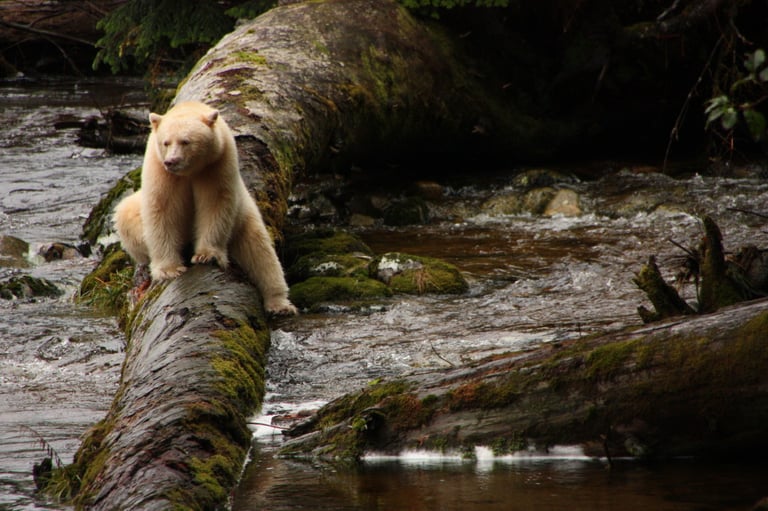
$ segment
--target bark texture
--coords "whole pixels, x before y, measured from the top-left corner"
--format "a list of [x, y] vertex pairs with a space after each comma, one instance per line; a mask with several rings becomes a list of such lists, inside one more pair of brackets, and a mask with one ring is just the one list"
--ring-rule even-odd
[[120, 385], [108, 416], [93, 428], [84, 440], [71, 468], [82, 482], [75, 500], [77, 507], [98, 510], [218, 509], [226, 506], [231, 489], [239, 477], [252, 438], [245, 419], [259, 406], [263, 393], [264, 367], [269, 340], [268, 330], [261, 314], [261, 304], [252, 286], [240, 282], [212, 267], [196, 266], [168, 284], [152, 287], [134, 312]]
[[768, 452], [768, 396], [764, 391], [768, 382], [768, 354], [765, 333], [768, 329], [768, 301], [762, 300], [723, 309], [711, 315], [674, 320], [622, 333], [545, 346], [530, 352], [516, 353], [466, 367], [411, 377], [403, 380], [385, 383], [342, 397], [320, 410], [317, 415], [288, 432], [291, 437], [283, 449], [284, 455], [333, 459], [355, 459], [367, 452], [397, 453], [405, 449], [459, 450], [472, 453], [475, 445], [491, 446], [498, 455], [532, 448], [544, 451], [552, 445], [582, 445], [587, 454], [599, 456], [629, 455], [647, 459], [683, 456], [759, 457]]

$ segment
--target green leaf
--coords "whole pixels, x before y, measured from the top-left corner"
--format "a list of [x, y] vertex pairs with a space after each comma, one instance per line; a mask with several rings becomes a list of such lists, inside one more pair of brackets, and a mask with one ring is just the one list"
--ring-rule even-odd
[[721, 124], [724, 129], [729, 130], [733, 129], [736, 124], [738, 120], [738, 111], [732, 107], [728, 107], [724, 112], [721, 119]]
[[759, 73], [758, 77], [761, 82], [765, 82], [768, 81], [768, 67], [766, 67]]
[[704, 113], [709, 113], [715, 110], [721, 110], [722, 108], [730, 103], [729, 97], [725, 95], [721, 95], [710, 99], [706, 102], [707, 106]]
[[766, 57], [765, 51], [763, 49], [759, 49], [754, 52], [750, 54], [746, 54], [746, 58], [744, 64], [746, 69], [752, 73], [756, 73], [761, 66], [765, 63]]
[[761, 113], [752, 109], [747, 109], [743, 111], [744, 118], [752, 137], [755, 141], [759, 141], [763, 139], [766, 133], [766, 119]]

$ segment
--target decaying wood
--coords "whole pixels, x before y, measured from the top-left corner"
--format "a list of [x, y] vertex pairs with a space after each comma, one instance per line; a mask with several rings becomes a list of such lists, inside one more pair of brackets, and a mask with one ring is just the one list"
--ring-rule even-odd
[[697, 302], [694, 308], [680, 297], [675, 288], [665, 282], [653, 256], [633, 279], [636, 285], [645, 292], [655, 309], [654, 313], [641, 306], [637, 310], [645, 323], [676, 316], [698, 313], [711, 313], [722, 307], [765, 296], [768, 292], [768, 251], [758, 249], [752, 246], [743, 248], [730, 260], [726, 259], [720, 229], [711, 217], [705, 216], [702, 220], [704, 231], [704, 239], [695, 251], [689, 251], [690, 265], [697, 284]]
[[118, 510], [217, 509], [225, 507], [230, 490], [236, 482], [252, 440], [246, 419], [258, 407], [263, 391], [263, 373], [269, 334], [261, 315], [261, 304], [253, 287], [240, 282], [212, 267], [196, 266], [164, 287], [150, 288], [142, 306], [135, 313], [118, 390], [109, 413], [85, 438], [69, 471], [81, 485], [75, 499], [78, 508], [98, 510]]
[[581, 445], [590, 456], [625, 455], [651, 459], [678, 456], [704, 456], [760, 458], [768, 452], [768, 361], [765, 334], [768, 330], [768, 299], [721, 309], [714, 314], [670, 320], [631, 331], [549, 345], [460, 368], [410, 377], [396, 382], [384, 382], [334, 401], [287, 434], [292, 437], [281, 452], [287, 456], [354, 459], [368, 452], [398, 453], [407, 449], [455, 450], [472, 454], [474, 445], [490, 446], [499, 454], [532, 449], [543, 451], [553, 445]]
[[680, 296], [674, 288], [665, 282], [656, 263], [655, 257], [651, 256], [648, 262], [640, 271], [633, 280], [638, 287], [646, 293], [654, 307], [655, 313], [649, 311], [642, 306], [638, 308], [639, 314], [645, 323], [676, 316], [691, 314], [696, 311], [684, 300]]

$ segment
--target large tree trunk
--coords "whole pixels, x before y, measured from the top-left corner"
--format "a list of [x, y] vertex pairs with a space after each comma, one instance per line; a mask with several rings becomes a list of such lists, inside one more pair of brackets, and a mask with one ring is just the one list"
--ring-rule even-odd
[[74, 502], [81, 508], [110, 511], [119, 510], [213, 509], [225, 507], [231, 490], [238, 478], [252, 441], [246, 418], [260, 405], [264, 389], [264, 364], [269, 341], [269, 332], [261, 314], [261, 305], [254, 289], [211, 267], [196, 266], [168, 284], [151, 287], [143, 302], [134, 312], [120, 385], [108, 415], [88, 433], [68, 471], [72, 480], [82, 482]]
[[282, 454], [328, 458], [356, 458], [367, 452], [397, 453], [407, 449], [459, 450], [472, 452], [473, 446], [489, 446], [502, 453], [534, 448], [544, 451], [552, 445], [581, 445], [590, 455], [624, 455], [659, 458], [675, 456], [740, 456], [756, 459], [768, 453], [768, 349], [768, 299], [731, 307], [706, 316], [679, 318], [631, 331], [543, 346], [537, 350], [505, 356], [466, 367], [411, 377], [400, 381], [384, 383], [340, 398], [320, 410], [317, 415], [288, 432], [294, 438], [285, 445]]
[[[225, 37], [201, 59], [179, 89], [176, 100], [200, 100], [218, 107], [236, 133], [244, 172], [256, 168], [264, 186], [259, 194], [262, 211], [279, 230], [285, 215], [285, 200], [297, 173], [335, 168], [347, 173], [351, 162], [383, 164], [408, 154], [459, 155], [466, 160], [496, 151], [532, 158], [532, 150], [549, 151], [566, 130], [522, 115], [498, 99], [500, 91], [490, 91], [481, 85], [452, 40], [442, 29], [419, 23], [395, 0], [329, 0], [321, 2], [304, 2], [277, 8], [241, 26]], [[546, 149], [531, 141], [547, 139]]]

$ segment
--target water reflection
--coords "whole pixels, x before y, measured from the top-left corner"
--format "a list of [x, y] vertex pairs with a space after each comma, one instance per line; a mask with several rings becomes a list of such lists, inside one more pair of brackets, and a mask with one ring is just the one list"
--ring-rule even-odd
[[667, 462], [657, 466], [642, 465], [632, 462], [617, 462], [610, 471], [602, 461], [592, 460], [558, 459], [547, 461], [520, 461], [492, 462], [479, 469], [475, 462], [456, 460], [441, 461], [427, 460], [421, 463], [395, 461], [369, 462], [357, 468], [317, 467], [305, 463], [275, 458], [273, 446], [256, 446], [255, 461], [248, 468], [233, 500], [235, 511], [284, 511], [304, 509], [344, 511], [563, 511], [668, 511], [747, 510], [763, 495], [768, 469], [762, 465], [744, 466], [701, 464], [688, 461]]

